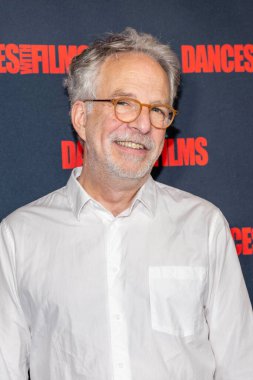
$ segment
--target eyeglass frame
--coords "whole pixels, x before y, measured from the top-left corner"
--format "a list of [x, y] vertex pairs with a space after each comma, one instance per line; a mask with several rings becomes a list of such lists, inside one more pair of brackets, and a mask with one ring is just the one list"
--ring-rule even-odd
[[[122, 122], [129, 123], [134, 121], [138, 118], [141, 113], [142, 109], [143, 106], [148, 107], [150, 112], [151, 109], [156, 107], [159, 106], [164, 106], [169, 109], [172, 113], [172, 115], [171, 122], [165, 127], [160, 127], [162, 128], [157, 127], [151, 123], [154, 128], [161, 129], [165, 130], [166, 129], [171, 126], [175, 118], [175, 117], [178, 113], [178, 111], [176, 110], [168, 104], [164, 104], [160, 103], [152, 104], [141, 103], [139, 100], [128, 97], [118, 97], [120, 98], [104, 99], [90, 99], [82, 100], [83, 103], [88, 102], [110, 102], [113, 104], [114, 108], [114, 112], [115, 116], [118, 120]], [[117, 115], [116, 111], [116, 107], [119, 101], [121, 101], [122, 100], [129, 100], [140, 105], [139, 112], [137, 116], [132, 120], [127, 122], [123, 120], [120, 119]], [[151, 117], [150, 120], [151, 122]]]

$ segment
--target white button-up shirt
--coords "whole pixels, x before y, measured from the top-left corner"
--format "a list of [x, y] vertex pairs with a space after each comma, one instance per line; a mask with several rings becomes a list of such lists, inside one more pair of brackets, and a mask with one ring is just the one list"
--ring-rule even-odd
[[115, 217], [85, 192], [76, 179], [81, 170], [76, 168], [66, 186], [22, 208], [8, 216], [1, 224], [0, 257], [0, 380], [26, 380], [29, 367], [32, 380], [253, 380], [253, 332], [252, 311], [228, 225], [219, 210], [207, 201], [149, 179], [137, 194], [130, 208]]

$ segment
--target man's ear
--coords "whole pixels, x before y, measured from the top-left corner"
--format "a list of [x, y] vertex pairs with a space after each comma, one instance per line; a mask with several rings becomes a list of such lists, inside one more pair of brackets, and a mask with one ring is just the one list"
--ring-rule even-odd
[[73, 105], [71, 111], [71, 116], [72, 124], [79, 137], [84, 141], [85, 141], [86, 137], [86, 132], [85, 128], [87, 119], [87, 108], [86, 103], [85, 103], [81, 101], [76, 101]]

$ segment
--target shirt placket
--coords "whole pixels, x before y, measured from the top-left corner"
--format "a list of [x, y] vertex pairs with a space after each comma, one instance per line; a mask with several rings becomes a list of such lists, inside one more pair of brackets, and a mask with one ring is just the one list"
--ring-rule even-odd
[[114, 376], [114, 380], [131, 380], [131, 375], [128, 345], [128, 339], [127, 326], [124, 305], [124, 277], [122, 274], [121, 266], [123, 255], [121, 232], [121, 228], [122, 220], [119, 218], [115, 218], [110, 224], [108, 229], [107, 250], [107, 267], [108, 289], [109, 316], [110, 322], [112, 364]]

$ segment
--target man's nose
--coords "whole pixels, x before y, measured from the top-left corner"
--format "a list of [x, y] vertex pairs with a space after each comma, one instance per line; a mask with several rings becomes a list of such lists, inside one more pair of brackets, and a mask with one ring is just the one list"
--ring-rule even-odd
[[137, 129], [143, 134], [145, 134], [149, 133], [152, 127], [150, 119], [149, 108], [144, 106], [143, 106], [141, 111], [137, 119], [130, 123], [129, 122], [130, 127]]

